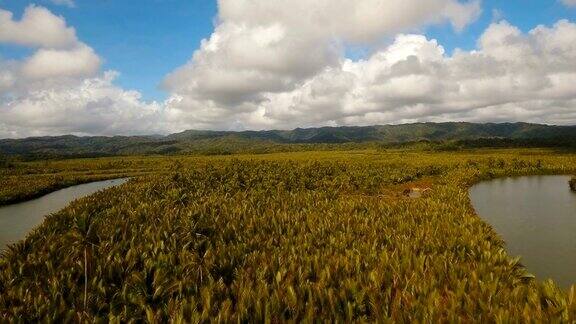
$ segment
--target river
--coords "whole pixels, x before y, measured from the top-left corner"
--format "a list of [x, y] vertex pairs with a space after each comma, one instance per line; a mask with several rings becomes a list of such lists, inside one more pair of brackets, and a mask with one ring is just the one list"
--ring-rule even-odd
[[40, 225], [46, 216], [62, 209], [75, 200], [84, 197], [88, 196], [102, 190], [123, 184], [129, 180], [127, 178], [94, 182], [78, 185], [59, 190], [36, 199], [6, 206], [0, 207], [0, 251], [8, 245], [25, 238], [28, 233], [36, 227]]
[[521, 262], [526, 266], [528, 271], [533, 274], [540, 280], [551, 278], [561, 287], [566, 288], [576, 283], [576, 193], [570, 191], [568, 183], [570, 176], [531, 176], [525, 177], [498, 179], [479, 183], [471, 188], [470, 192], [472, 203], [479, 216], [490, 224], [506, 243], [507, 252], [512, 256], [521, 256]]

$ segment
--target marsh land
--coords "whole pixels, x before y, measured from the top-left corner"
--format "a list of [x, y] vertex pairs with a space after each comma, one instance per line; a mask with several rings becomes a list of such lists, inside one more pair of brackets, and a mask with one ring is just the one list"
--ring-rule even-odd
[[[78, 200], [48, 217], [23, 240], [8, 247], [0, 258], [0, 321], [148, 321], [205, 322], [213, 320], [227, 322], [301, 321], [315, 319], [350, 321], [448, 322], [571, 321], [576, 320], [576, 286], [565, 288], [550, 280], [536, 279], [516, 256], [508, 253], [504, 238], [474, 210], [469, 194], [470, 187], [483, 180], [526, 175], [567, 175], [576, 173], [576, 153], [551, 149], [476, 149], [445, 152], [414, 149], [369, 148], [276, 153], [199, 156], [130, 156], [58, 160], [12, 161], [0, 167], [0, 204], [8, 205], [76, 184], [109, 179], [131, 177], [129, 182]], [[419, 198], [406, 197], [406, 190], [423, 190]]]

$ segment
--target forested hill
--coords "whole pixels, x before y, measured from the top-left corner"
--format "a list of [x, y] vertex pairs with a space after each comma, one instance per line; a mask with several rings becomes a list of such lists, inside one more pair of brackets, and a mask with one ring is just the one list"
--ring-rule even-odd
[[362, 127], [327, 127], [289, 130], [253, 131], [234, 132], [230, 131], [205, 131], [191, 130], [166, 136], [92, 137], [63, 136], [53, 137], [39, 137], [20, 139], [0, 139], [0, 154], [7, 156], [13, 155], [28, 156], [79, 156], [193, 153], [222, 154], [246, 151], [252, 152], [277, 151], [288, 146], [297, 148], [328, 147], [332, 144], [349, 143], [350, 147], [364, 143], [376, 143], [381, 146], [423, 141], [447, 143], [456, 143], [473, 146], [515, 146], [576, 146], [576, 126], [553, 126], [523, 123], [482, 124], [466, 123], [417, 123], [415, 124], [368, 126]]
[[576, 136], [576, 126], [553, 126], [523, 123], [482, 124], [466, 123], [417, 123], [414, 124], [366, 126], [362, 127], [329, 127], [304, 129], [300, 128], [288, 131], [246, 131], [240, 132], [198, 131], [192, 130], [170, 135], [166, 138], [177, 140], [192, 140], [227, 137], [232, 136], [247, 139], [272, 141], [276, 143], [331, 143], [364, 142], [375, 141], [389, 143], [399, 143], [423, 140], [435, 141], [477, 139], [482, 138], [508, 138], [513, 139], [546, 138], [565, 136]]

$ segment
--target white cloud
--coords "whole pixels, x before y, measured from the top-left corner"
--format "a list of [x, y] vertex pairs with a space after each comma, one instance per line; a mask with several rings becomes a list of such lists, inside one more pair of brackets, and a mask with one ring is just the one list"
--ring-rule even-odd
[[279, 24], [293, 30], [301, 37], [318, 38], [335, 37], [348, 41], [359, 42], [376, 40], [385, 35], [392, 35], [397, 32], [408, 30], [435, 23], [448, 22], [460, 29], [476, 19], [481, 11], [480, 1], [459, 2], [458, 0], [430, 0], [426, 1], [412, 0], [363, 0], [359, 1], [337, 0], [301, 0], [297, 1], [279, 0], [256, 1], [252, 0], [219, 0], [219, 16], [222, 22], [251, 26], [267, 26]]
[[455, 1], [449, 2], [444, 10], [444, 15], [446, 19], [450, 21], [455, 30], [462, 31], [467, 25], [476, 20], [479, 16], [481, 12], [481, 5], [480, 1], [473, 1], [465, 4]]
[[57, 86], [61, 88], [73, 85], [81, 81], [85, 78], [95, 77], [99, 71], [101, 60], [94, 50], [77, 39], [73, 28], [67, 26], [64, 18], [53, 15], [48, 9], [31, 5], [26, 8], [21, 21], [12, 21], [12, 13], [0, 9], [0, 43], [9, 43], [34, 48], [35, 52], [28, 57], [19, 61], [15, 60], [0, 62], [0, 95], [8, 93], [13, 97], [25, 96], [27, 92], [45, 89]]
[[190, 95], [198, 99], [209, 99], [233, 105], [238, 105], [245, 101], [258, 101], [264, 92], [280, 92], [290, 89], [298, 81], [316, 74], [326, 65], [337, 64], [339, 57], [339, 52], [335, 46], [321, 40], [312, 40], [305, 37], [300, 37], [285, 27], [277, 24], [263, 27], [249, 27], [242, 25], [224, 24], [219, 26], [209, 40], [203, 41], [200, 50], [195, 53], [191, 61], [168, 76], [164, 84], [169, 91]]
[[53, 48], [67, 48], [76, 45], [78, 42], [74, 28], [68, 27], [64, 19], [51, 13], [50, 11], [42, 7], [31, 5], [26, 8], [20, 21], [13, 20], [13, 14], [0, 8], [0, 42], [10, 43], [27, 46]]
[[71, 86], [63, 87], [53, 87], [40, 90], [29, 91], [25, 96], [4, 102], [0, 107], [0, 137], [15, 137], [72, 134], [81, 135], [109, 135], [162, 132], [166, 129], [164, 107], [159, 103], [143, 103], [140, 94], [135, 91], [126, 91], [115, 86], [113, 82], [117, 75], [113, 72], [108, 72], [94, 78], [85, 79]]
[[528, 110], [527, 106], [546, 107], [545, 103], [530, 105], [533, 100], [547, 101], [551, 110], [566, 103], [542, 97], [559, 91], [570, 92], [564, 84], [570, 77], [576, 55], [573, 51], [574, 25], [566, 21], [559, 22], [554, 28], [538, 27], [527, 35], [504, 21], [491, 25], [478, 42], [478, 50], [470, 52], [460, 51], [449, 57], [437, 42], [420, 35], [398, 35], [392, 44], [374, 53], [368, 60], [352, 61], [344, 58], [343, 49], [349, 43], [365, 43], [376, 44], [384, 37], [430, 24], [448, 22], [458, 31], [478, 17], [481, 10], [479, 1], [464, 2], [439, 0], [428, 1], [336, 0], [265, 1], [243, 0], [220, 0], [219, 5], [219, 23], [213, 35], [205, 41], [189, 62], [167, 77], [164, 85], [173, 95], [167, 107], [191, 128], [288, 128], [302, 126], [392, 123], [423, 120], [462, 119], [476, 120], [473, 112], [495, 106], [515, 112], [483, 116], [516, 116], [510, 120], [530, 119], [534, 121], [566, 123], [566, 119]]
[[44, 79], [56, 77], [88, 77], [92, 76], [98, 71], [100, 64], [100, 59], [90, 47], [82, 44], [76, 48], [68, 50], [41, 49], [24, 61], [22, 68], [22, 74], [26, 79], [33, 80]]
[[526, 34], [505, 21], [490, 25], [478, 42], [478, 49], [470, 52], [458, 50], [453, 56], [447, 55], [440, 44], [421, 35], [399, 35], [391, 45], [378, 51], [366, 60], [354, 61], [341, 59], [338, 64], [326, 66], [322, 71], [294, 84], [291, 90], [260, 92], [257, 101], [247, 97], [241, 104], [231, 105], [204, 97], [194, 97], [194, 91], [176, 94], [167, 107], [179, 113], [182, 121], [188, 120], [191, 128], [287, 128], [326, 125], [365, 125], [383, 123], [460, 120], [475, 121], [523, 121], [568, 124], [574, 124], [576, 115], [576, 64], [576, 25], [567, 21], [560, 21], [552, 27], [539, 26]]
[[415, 0], [365, 0], [359, 1], [337, 0], [301, 0], [297, 1], [279, 0], [258, 1], [248, 0], [219, 0], [220, 22], [212, 36], [205, 41], [189, 62], [168, 76], [163, 85], [168, 91], [198, 99], [212, 100], [229, 106], [261, 101], [265, 93], [277, 93], [291, 90], [301, 82], [328, 67], [338, 65], [346, 43], [357, 43], [378, 41], [401, 30], [408, 30], [435, 23], [450, 22], [458, 31], [477, 18], [481, 10], [479, 1], [460, 2], [456, 0], [433, 0], [424, 2]]
[[0, 56], [0, 96], [5, 92], [12, 88], [14, 86], [15, 82], [15, 76], [13, 70], [13, 65], [15, 65], [11, 62], [8, 62], [4, 61]]
[[576, 0], [561, 0], [563, 4], [564, 3], [567, 6], [572, 7], [576, 6]]
[[215, 127], [223, 127], [225, 119], [229, 124], [240, 125], [240, 121], [234, 121], [233, 114], [239, 114], [251, 120], [261, 120], [250, 114], [263, 115], [263, 106], [272, 94], [281, 94], [292, 91], [329, 68], [338, 68], [342, 63], [344, 48], [349, 43], [366, 43], [379, 42], [401, 30], [413, 30], [426, 25], [449, 22], [458, 30], [475, 20], [481, 12], [480, 1], [434, 0], [425, 2], [413, 0], [366, 0], [358, 1], [336, 0], [301, 0], [297, 1], [279, 0], [260, 1], [246, 0], [219, 0], [219, 23], [211, 37], [203, 41], [200, 49], [196, 51], [190, 61], [169, 75], [164, 82], [164, 88], [175, 95], [171, 103], [184, 114], [196, 116], [206, 128], [211, 126], [206, 119], [213, 115], [219, 121]]

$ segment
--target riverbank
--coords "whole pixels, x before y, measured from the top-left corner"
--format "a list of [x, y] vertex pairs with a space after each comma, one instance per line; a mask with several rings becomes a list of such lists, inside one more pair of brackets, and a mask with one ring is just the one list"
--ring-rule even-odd
[[72, 186], [92, 182], [120, 178], [142, 176], [149, 174], [167, 171], [170, 158], [146, 157], [121, 157], [117, 158], [108, 158], [40, 161], [30, 162], [14, 162], [0, 168], [0, 206], [23, 202], [43, 196], [52, 192]]
[[0, 207], [0, 251], [4, 250], [7, 245], [25, 239], [28, 234], [42, 223], [45, 217], [64, 208], [73, 201], [90, 195], [99, 191], [123, 184], [129, 180], [127, 178], [92, 182], [73, 186], [47, 194], [39, 198], [16, 204]]

